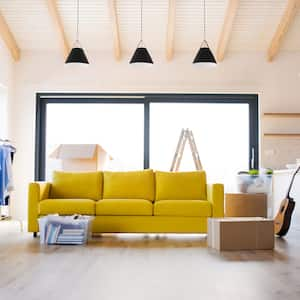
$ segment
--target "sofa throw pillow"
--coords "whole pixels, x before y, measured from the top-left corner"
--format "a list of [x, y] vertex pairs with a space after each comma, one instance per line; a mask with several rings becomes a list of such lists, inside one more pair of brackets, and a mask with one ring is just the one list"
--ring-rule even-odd
[[206, 175], [204, 171], [184, 172], [164, 172], [156, 171], [156, 201], [161, 200], [206, 200]]
[[101, 199], [102, 192], [103, 178], [103, 172], [68, 172], [54, 171], [50, 194], [52, 198], [59, 198], [86, 199], [90, 199], [97, 200]]
[[104, 180], [103, 199], [145, 199], [150, 201], [154, 201], [154, 175], [153, 170], [148, 169], [148, 170], [139, 171], [117, 172], [104, 172]]

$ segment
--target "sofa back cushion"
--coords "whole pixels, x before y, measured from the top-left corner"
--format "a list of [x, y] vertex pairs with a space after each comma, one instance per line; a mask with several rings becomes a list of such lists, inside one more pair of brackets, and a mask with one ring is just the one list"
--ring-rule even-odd
[[164, 172], [156, 171], [156, 201], [163, 200], [206, 200], [206, 175], [204, 171], [184, 172]]
[[54, 171], [50, 195], [51, 198], [82, 199], [90, 199], [97, 200], [101, 199], [102, 192], [103, 178], [103, 172], [83, 172], [85, 173], [77, 172], [79, 173], [68, 172]]
[[104, 182], [103, 199], [145, 199], [150, 201], [154, 201], [154, 175], [153, 170], [147, 170], [139, 171], [117, 172], [104, 172]]

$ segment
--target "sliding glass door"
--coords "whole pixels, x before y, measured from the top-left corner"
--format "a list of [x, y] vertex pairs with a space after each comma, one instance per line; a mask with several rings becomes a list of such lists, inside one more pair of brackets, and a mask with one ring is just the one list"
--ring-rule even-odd
[[[249, 105], [244, 103], [236, 103], [232, 104], [224, 103], [150, 103], [150, 167], [155, 169], [164, 170], [170, 170], [171, 163], [174, 155], [182, 128], [189, 128], [193, 133], [203, 167], [207, 172], [209, 181], [213, 182], [224, 181], [224, 179], [230, 177], [239, 171], [248, 169], [249, 157]], [[195, 167], [188, 142], [184, 149], [180, 170], [194, 170]]]
[[[37, 95], [36, 142], [36, 157], [35, 176], [36, 180], [50, 179], [54, 169], [58, 168], [59, 161], [51, 159], [51, 154], [59, 144], [99, 144], [114, 159], [104, 166], [107, 170], [133, 170], [147, 168], [169, 171], [176, 148], [180, 133], [183, 128], [189, 128], [193, 132], [202, 164], [207, 173], [209, 182], [224, 182], [228, 179], [232, 180], [238, 171], [258, 167], [258, 95], [216, 94], [70, 94], [58, 94], [45, 93]], [[191, 170], [195, 169], [190, 151], [186, 145], [180, 170]]]
[[109, 170], [134, 170], [143, 168], [143, 157], [144, 153], [143, 149], [144, 133], [144, 109], [142, 104], [136, 104], [82, 103], [54, 103], [47, 105], [46, 140], [46, 179], [51, 179], [52, 172], [60, 167], [60, 161], [56, 159], [51, 158], [51, 153], [61, 144], [98, 144], [107, 152], [112, 159], [106, 161], [105, 168]]

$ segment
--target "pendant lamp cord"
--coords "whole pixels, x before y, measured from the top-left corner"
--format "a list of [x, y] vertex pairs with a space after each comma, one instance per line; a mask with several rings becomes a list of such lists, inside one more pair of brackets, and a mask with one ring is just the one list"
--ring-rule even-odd
[[203, 0], [203, 36], [205, 42], [206, 40], [206, 4], [205, 0]]
[[143, 0], [141, 0], [140, 11], [140, 44], [143, 40]]
[[76, 42], [79, 43], [79, 0], [77, 0], [77, 20], [76, 35]]

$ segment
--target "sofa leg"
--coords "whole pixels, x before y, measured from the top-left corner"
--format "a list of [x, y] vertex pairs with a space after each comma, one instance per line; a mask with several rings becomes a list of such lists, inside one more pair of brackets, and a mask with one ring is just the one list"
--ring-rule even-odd
[[33, 232], [33, 237], [36, 238], [37, 236], [37, 232]]

